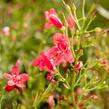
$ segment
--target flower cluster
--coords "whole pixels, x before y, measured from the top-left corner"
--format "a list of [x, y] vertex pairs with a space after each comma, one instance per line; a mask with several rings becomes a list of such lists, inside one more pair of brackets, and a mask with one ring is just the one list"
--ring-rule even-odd
[[[65, 67], [67, 63], [67, 62], [72, 63], [74, 62], [74, 58], [71, 50], [70, 43], [68, 36], [64, 35], [66, 34], [60, 33], [55, 33], [53, 36], [53, 38], [54, 46], [49, 49], [47, 53], [43, 52], [42, 52], [40, 56], [33, 61], [32, 65], [35, 66], [40, 66], [40, 71], [47, 70], [50, 72], [55, 70], [56, 66], [60, 65], [61, 63], [63, 67]], [[48, 21], [45, 25], [46, 28], [50, 28], [48, 27], [54, 26], [58, 28], [62, 28], [64, 25], [60, 20], [58, 17], [58, 16], [55, 10], [54, 9], [50, 9], [49, 13], [48, 11], [45, 12], [45, 16]], [[74, 22], [73, 23], [74, 25]]]
[[[50, 72], [54, 72], [56, 67], [57, 66], [61, 64], [62, 64], [63, 67], [65, 67], [67, 63], [67, 62], [72, 63], [74, 62], [74, 58], [70, 47], [70, 42], [68, 38], [69, 37], [61, 33], [55, 33], [53, 36], [54, 46], [49, 49], [47, 53], [46, 52], [42, 52], [40, 56], [38, 58], [34, 59], [34, 61], [32, 63], [33, 66], [39, 66], [40, 71], [47, 70], [49, 73], [47, 75], [47, 80], [51, 80], [52, 78], [51, 73], [50, 75]], [[29, 78], [29, 75], [27, 74], [20, 74], [20, 72], [18, 68], [18, 66], [13, 66], [12, 69], [12, 73], [11, 75], [6, 73], [4, 75], [5, 78], [9, 80], [7, 84], [6, 89], [7, 91], [11, 91], [16, 88], [16, 89], [21, 90], [25, 87], [25, 80], [26, 82]], [[47, 29], [51, 27], [52, 26], [56, 26], [54, 27], [60, 28], [64, 27], [64, 25], [59, 18], [55, 10], [53, 8], [51, 9], [49, 10], [51, 11], [47, 11], [45, 12], [45, 16], [48, 22], [45, 24], [45, 28]], [[75, 21], [72, 20], [74, 19], [69, 18], [68, 21], [69, 27], [74, 27], [75, 25]], [[9, 30], [7, 26], [4, 30], [4, 32]]]

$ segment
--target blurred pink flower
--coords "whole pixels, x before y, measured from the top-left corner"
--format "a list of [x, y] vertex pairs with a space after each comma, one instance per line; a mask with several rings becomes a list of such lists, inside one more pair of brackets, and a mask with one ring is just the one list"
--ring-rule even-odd
[[68, 24], [68, 27], [71, 28], [72, 28], [76, 26], [76, 22], [74, 18], [70, 17], [69, 16], [67, 20]]
[[33, 62], [32, 65], [35, 66], [40, 66], [39, 70], [40, 68], [40, 71], [42, 71], [46, 69], [49, 71], [53, 71], [54, 69], [53, 63], [52, 63], [50, 59], [45, 52], [42, 52], [40, 56], [41, 57], [36, 58]]
[[78, 104], [79, 108], [80, 109], [82, 109], [84, 106], [84, 102], [81, 100], [80, 102], [76, 96], [75, 100], [75, 104], [73, 105]]
[[48, 56], [53, 59], [55, 65], [58, 65], [62, 63], [63, 67], [65, 67], [68, 60], [69, 63], [73, 63], [74, 61], [73, 54], [72, 56], [72, 51], [70, 49], [70, 43], [67, 37], [67, 36], [64, 35], [60, 33], [56, 33], [53, 37], [54, 38], [54, 42], [55, 46], [51, 48], [48, 52]]
[[78, 61], [76, 65], [75, 64], [75, 68], [80, 69], [83, 65], [82, 61]]
[[6, 89], [8, 92], [11, 91], [16, 88], [19, 89], [23, 89], [25, 86], [24, 82], [25, 84], [25, 80], [26, 82], [29, 78], [29, 75], [24, 73], [25, 74], [20, 74], [20, 72], [17, 66], [13, 66], [12, 69], [11, 74], [5, 73], [4, 72], [4, 77], [9, 80], [7, 84]]
[[98, 96], [95, 94], [90, 94], [89, 97], [91, 99], [96, 99], [94, 100], [98, 99]]
[[9, 36], [10, 34], [10, 28], [7, 26], [5, 26], [2, 30], [2, 31], [5, 36]]
[[109, 73], [109, 68], [107, 68], [107, 72]]
[[16, 65], [19, 69], [22, 64], [21, 60], [18, 59], [16, 62]]
[[63, 24], [59, 18], [56, 12], [52, 7], [49, 11], [45, 11], [45, 16], [48, 21], [45, 25], [46, 30], [47, 29], [51, 27], [52, 26], [54, 26], [58, 28], [62, 28], [63, 26]]
[[50, 109], [53, 109], [54, 103], [55, 105], [54, 99], [54, 95], [50, 95], [52, 96], [49, 96], [48, 100], [48, 104]]
[[78, 97], [79, 96], [83, 94], [83, 92], [82, 88], [78, 87], [77, 87], [75, 91], [75, 93]]
[[78, 61], [76, 65], [74, 67], [74, 71], [77, 72], [78, 72], [83, 65], [82, 61]]
[[101, 63], [101, 66], [107, 66], [108, 64], [108, 60], [107, 59], [103, 59]]
[[50, 73], [49, 72], [46, 74], [46, 78], [48, 81], [52, 80], [52, 77]]

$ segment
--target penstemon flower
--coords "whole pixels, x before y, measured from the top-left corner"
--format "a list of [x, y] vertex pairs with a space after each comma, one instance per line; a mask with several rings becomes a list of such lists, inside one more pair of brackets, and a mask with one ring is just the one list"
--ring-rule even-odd
[[51, 72], [52, 71], [54, 70], [54, 66], [52, 62], [45, 52], [42, 52], [40, 56], [33, 61], [32, 65], [35, 66], [40, 66], [39, 70], [40, 68], [40, 71], [42, 71], [46, 69]]
[[68, 17], [67, 21], [68, 23], [68, 27], [71, 28], [75, 28], [76, 24], [75, 19], [71, 17]]
[[74, 71], [77, 72], [78, 72], [83, 65], [82, 61], [78, 61], [74, 67]]
[[67, 37], [68, 36], [66, 36], [61, 33], [56, 33], [55, 35], [54, 33], [53, 39], [54, 37], [54, 42], [55, 46], [51, 48], [48, 52], [48, 56], [54, 60], [54, 64], [57, 65], [61, 64], [61, 62], [64, 67], [65, 67], [67, 62], [72, 63], [74, 62], [74, 58], [72, 52], [70, 48], [70, 43]]
[[29, 78], [29, 75], [24, 73], [25, 74], [20, 74], [20, 72], [17, 66], [13, 66], [12, 69], [11, 74], [5, 73], [4, 72], [4, 77], [9, 80], [6, 86], [6, 90], [9, 92], [16, 88], [17, 89], [21, 89], [22, 90], [25, 86], [24, 82], [25, 83]]
[[63, 24], [59, 18], [56, 12], [52, 7], [50, 10], [51, 11], [46, 11], [45, 14], [45, 16], [48, 21], [45, 25], [46, 30], [47, 29], [51, 27], [52, 26], [54, 26], [58, 28], [62, 28], [63, 26]]

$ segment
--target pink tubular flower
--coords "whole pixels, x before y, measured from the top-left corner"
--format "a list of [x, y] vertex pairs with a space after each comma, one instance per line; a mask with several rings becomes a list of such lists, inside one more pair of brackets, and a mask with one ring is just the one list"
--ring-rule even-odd
[[82, 61], [78, 61], [76, 65], [75, 66], [76, 69], [80, 69], [83, 65]]
[[62, 28], [63, 26], [63, 24], [58, 17], [57, 13], [56, 12], [52, 7], [50, 10], [51, 11], [46, 11], [45, 14], [45, 16], [48, 21], [45, 25], [46, 30], [47, 29], [51, 27], [52, 26], [54, 26], [58, 28]]
[[11, 73], [12, 72], [13, 73], [9, 74], [5, 73], [4, 76], [5, 78], [9, 80], [6, 87], [6, 90], [9, 92], [16, 88], [19, 89], [23, 89], [25, 87], [25, 83], [24, 85], [25, 81], [27, 81], [29, 79], [29, 75], [24, 73], [25, 74], [20, 74], [20, 72], [17, 66], [13, 66], [12, 69]]
[[47, 68], [48, 71], [53, 71], [54, 69], [54, 67], [51, 61], [47, 55], [46, 53], [42, 52], [40, 57], [35, 59], [32, 64], [34, 66], [40, 66], [39, 70], [40, 68], [40, 72], [41, 71], [45, 70]]
[[78, 61], [74, 68], [75, 72], [78, 72], [83, 65], [82, 61]]
[[72, 53], [70, 49], [70, 43], [67, 37], [64, 35], [60, 33], [56, 33], [53, 37], [54, 38], [54, 42], [55, 46], [51, 48], [48, 52], [48, 56], [53, 59], [55, 65], [58, 65], [62, 63], [63, 67], [65, 67], [67, 62], [72, 63], [74, 62], [74, 59]]
[[74, 28], [76, 25], [75, 19], [71, 17], [68, 17], [67, 21], [68, 23], [68, 27], [70, 28]]
[[22, 64], [22, 62], [18, 59], [16, 62], [16, 66], [19, 68]]

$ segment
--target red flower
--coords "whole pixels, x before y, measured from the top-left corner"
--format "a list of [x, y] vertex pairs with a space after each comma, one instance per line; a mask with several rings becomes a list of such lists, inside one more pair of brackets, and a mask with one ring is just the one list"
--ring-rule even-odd
[[74, 62], [74, 59], [72, 53], [70, 49], [70, 43], [67, 37], [64, 35], [60, 33], [56, 33], [53, 38], [54, 38], [54, 40], [55, 46], [51, 48], [48, 52], [48, 56], [53, 59], [55, 65], [58, 65], [62, 63], [62, 64], [65, 68], [67, 61], [70, 63]]
[[7, 84], [6, 89], [7, 91], [11, 91], [16, 88], [21, 89], [23, 89], [25, 86], [24, 82], [25, 84], [25, 80], [26, 82], [29, 78], [29, 75], [27, 74], [20, 74], [20, 72], [17, 66], [13, 66], [12, 68], [12, 72], [11, 70], [12, 74], [5, 73], [4, 76], [5, 78], [9, 80]]
[[52, 26], [54, 26], [58, 28], [62, 28], [63, 26], [63, 24], [58, 17], [58, 16], [55, 10], [53, 9], [54, 8], [50, 9], [50, 11], [46, 11], [45, 14], [45, 16], [48, 21], [45, 25], [46, 30], [47, 29], [51, 27]]
[[68, 24], [68, 27], [71, 28], [72, 28], [76, 26], [76, 22], [74, 18], [70, 17], [69, 16], [67, 20]]
[[49, 58], [46, 53], [42, 52], [40, 57], [37, 58], [33, 61], [32, 65], [35, 66], [40, 66], [39, 70], [40, 68], [40, 72], [41, 71], [45, 70], [47, 68], [48, 71], [53, 71], [54, 69], [54, 67], [51, 60]]

